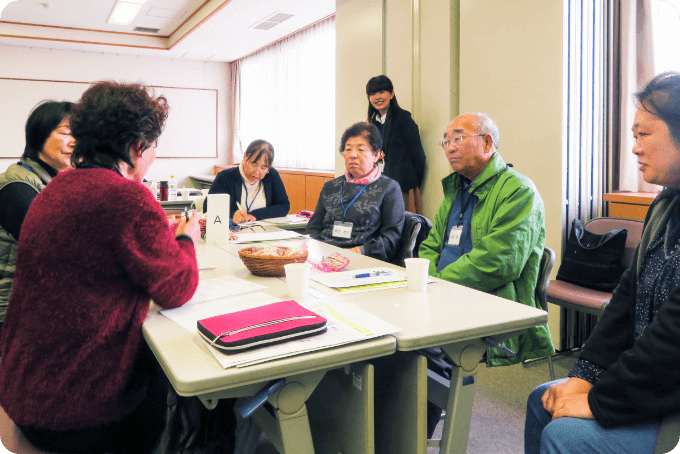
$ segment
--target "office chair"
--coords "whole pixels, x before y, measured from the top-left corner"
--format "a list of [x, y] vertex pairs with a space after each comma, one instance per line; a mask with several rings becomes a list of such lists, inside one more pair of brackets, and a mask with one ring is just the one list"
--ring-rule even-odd
[[[611, 293], [589, 289], [558, 280], [552, 280], [547, 291], [548, 302], [567, 308], [593, 315], [601, 316], [611, 297]], [[628, 230], [627, 239], [624, 254], [621, 261], [621, 265], [627, 268], [632, 264], [636, 249], [640, 242], [642, 233], [643, 222], [638, 220], [619, 218], [606, 218], [596, 218], [590, 221], [585, 225], [585, 229], [595, 234], [604, 234], [614, 229], [623, 228]]]
[[[544, 249], [540, 265], [539, 274], [536, 287], [536, 298], [542, 310], [548, 312], [547, 290], [550, 283], [551, 272], [555, 262], [556, 255], [554, 251], [548, 247], [544, 247]], [[555, 380], [553, 365], [551, 356], [547, 356], [551, 381]], [[524, 363], [529, 362], [532, 360], [525, 360]], [[537, 358], [534, 360], [545, 359], [543, 358]]]
[[[585, 288], [577, 285], [558, 280], [552, 280], [547, 289], [547, 301], [562, 307], [598, 317], [603, 313], [612, 296], [612, 293]], [[627, 268], [632, 264], [636, 250], [641, 240], [643, 221], [631, 219], [606, 217], [592, 219], [584, 226], [587, 231], [598, 234], [604, 234], [614, 229], [624, 228], [628, 231], [624, 254], [621, 260], [621, 265]]]
[[418, 257], [418, 249], [423, 240], [427, 238], [432, 227], [432, 222], [424, 216], [406, 211], [401, 243], [401, 251], [395, 258], [396, 265], [405, 266], [404, 258]]

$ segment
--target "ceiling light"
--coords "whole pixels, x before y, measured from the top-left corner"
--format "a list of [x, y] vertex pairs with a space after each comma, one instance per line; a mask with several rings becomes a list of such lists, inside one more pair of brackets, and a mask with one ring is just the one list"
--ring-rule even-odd
[[118, 0], [115, 4], [113, 9], [107, 21], [108, 24], [123, 25], [130, 25], [134, 20], [140, 11], [146, 0]]

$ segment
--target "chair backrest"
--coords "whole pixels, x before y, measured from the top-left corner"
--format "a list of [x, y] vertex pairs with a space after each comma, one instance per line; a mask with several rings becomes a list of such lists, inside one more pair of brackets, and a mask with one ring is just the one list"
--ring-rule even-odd
[[404, 259], [418, 256], [418, 249], [423, 240], [425, 240], [429, 234], [432, 227], [431, 221], [424, 216], [406, 211], [404, 225], [401, 242], [401, 252], [396, 259], [399, 265], [405, 266]]
[[548, 310], [547, 297], [547, 289], [550, 283], [551, 272], [555, 262], [556, 256], [555, 252], [551, 249], [545, 246], [544, 249], [540, 265], [538, 281], [536, 287], [536, 297], [542, 309], [546, 311]]
[[644, 222], [640, 220], [621, 218], [609, 217], [593, 218], [585, 225], [585, 229], [592, 233], [601, 234], [606, 234], [612, 230], [624, 228], [628, 231], [624, 254], [621, 261], [621, 265], [627, 268], [632, 264], [636, 250], [641, 240], [641, 238]]

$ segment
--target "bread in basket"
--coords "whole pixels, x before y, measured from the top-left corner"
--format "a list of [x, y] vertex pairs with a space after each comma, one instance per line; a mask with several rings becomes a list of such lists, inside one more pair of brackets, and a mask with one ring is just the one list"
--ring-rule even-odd
[[280, 277], [285, 276], [284, 265], [291, 263], [303, 263], [307, 260], [308, 250], [301, 248], [291, 248], [280, 246], [272, 247], [248, 247], [238, 250], [239, 256], [247, 268], [253, 275], [270, 277]]

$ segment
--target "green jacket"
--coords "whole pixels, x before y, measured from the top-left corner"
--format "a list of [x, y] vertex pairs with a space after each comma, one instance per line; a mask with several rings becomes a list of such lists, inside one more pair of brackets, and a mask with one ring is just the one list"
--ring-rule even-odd
[[[504, 172], [506, 165], [497, 152], [469, 188], [479, 199], [473, 211], [472, 224], [472, 251], [464, 255], [438, 273], [437, 265], [442, 252], [451, 209], [462, 183], [462, 176], [454, 172], [442, 180], [445, 198], [437, 213], [429, 236], [420, 246], [419, 257], [430, 259], [430, 275], [534, 307], [539, 307], [535, 293], [545, 241], [544, 203], [532, 181], [510, 168]], [[515, 364], [526, 359], [546, 356], [555, 353], [547, 324], [529, 329], [522, 335], [504, 342], [505, 346], [518, 354], [515, 358], [509, 358], [498, 349], [490, 348], [487, 353], [487, 366]], [[475, 187], [496, 174], [500, 174], [476, 191]]]
[[[0, 324], [4, 319], [12, 287], [16, 261], [17, 241], [12, 235], [0, 226]], [[31, 168], [34, 171], [30, 171], [19, 164], [14, 164], [10, 165], [5, 173], [0, 174], [0, 190], [10, 183], [20, 182], [30, 185], [39, 193], [52, 178], [42, 167], [40, 164], [30, 159], [21, 158], [21, 162]]]

